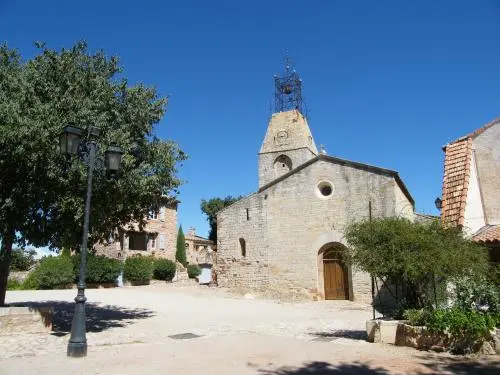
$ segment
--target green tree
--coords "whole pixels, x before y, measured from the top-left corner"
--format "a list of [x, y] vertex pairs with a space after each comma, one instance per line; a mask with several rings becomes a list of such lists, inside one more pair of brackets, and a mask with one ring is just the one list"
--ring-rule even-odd
[[415, 223], [403, 218], [379, 218], [372, 221], [364, 221], [352, 224], [347, 229], [345, 234], [349, 247], [348, 254], [348, 260], [354, 265], [385, 282], [389, 282], [405, 286], [406, 291], [407, 307], [415, 308], [428, 307], [435, 302], [435, 298], [432, 294], [436, 280], [447, 280], [456, 279], [464, 276], [479, 277], [484, 276], [488, 269], [487, 251], [470, 240], [465, 238], [459, 229], [443, 227], [438, 220], [427, 223]]
[[224, 208], [230, 205], [243, 198], [243, 196], [234, 197], [232, 196], [227, 196], [224, 198], [220, 198], [216, 197], [201, 201], [201, 210], [207, 217], [210, 227], [209, 235], [209, 239], [217, 243], [217, 213]]
[[175, 256], [176, 260], [184, 266], [188, 265], [187, 264], [186, 252], [185, 247], [185, 237], [182, 228], [182, 226], [180, 226], [178, 231], [176, 247], [176, 252]]
[[36, 250], [32, 249], [14, 248], [12, 251], [12, 255], [11, 259], [10, 270], [15, 271], [27, 271], [35, 264], [35, 260]]
[[161, 140], [155, 137], [153, 127], [163, 116], [167, 103], [165, 98], [159, 98], [155, 90], [140, 84], [132, 86], [121, 76], [122, 70], [116, 57], [108, 57], [102, 50], [90, 54], [84, 42], [78, 42], [73, 48], [56, 51], [38, 43], [39, 54], [32, 59], [23, 61], [17, 51], [10, 49], [5, 45], [0, 45], [0, 171], [0, 235], [1, 239], [0, 262], [0, 306], [4, 303], [12, 246], [17, 242], [22, 246], [28, 243], [38, 246], [78, 249], [81, 238], [86, 184], [86, 164], [76, 157], [70, 162], [58, 152], [58, 137], [65, 124], [72, 123], [85, 129], [91, 124], [101, 130], [97, 162], [102, 165], [104, 152], [109, 144], [116, 143], [125, 150], [121, 171], [113, 175], [100, 168], [94, 174], [89, 247], [99, 239], [105, 239], [113, 229], [134, 220], [144, 225], [148, 210], [174, 197], [181, 182], [176, 175], [177, 164], [186, 158], [175, 142]]

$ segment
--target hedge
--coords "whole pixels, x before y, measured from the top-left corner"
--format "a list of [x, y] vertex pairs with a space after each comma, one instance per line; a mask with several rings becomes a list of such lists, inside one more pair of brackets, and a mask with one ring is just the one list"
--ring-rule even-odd
[[148, 284], [152, 277], [154, 265], [154, 261], [148, 257], [147, 258], [139, 255], [127, 258], [124, 265], [124, 278], [128, 281], [135, 285], [143, 285]]
[[154, 262], [153, 278], [159, 280], [163, 280], [170, 281], [174, 278], [176, 270], [176, 264], [170, 260], [166, 259], [155, 259]]
[[[95, 255], [89, 252], [87, 256], [86, 283], [114, 283], [122, 270], [122, 265], [121, 261], [107, 257], [103, 255]], [[78, 283], [80, 267], [81, 254], [76, 254], [71, 257], [74, 267], [74, 281]]]
[[56, 257], [48, 257], [42, 258], [37, 268], [32, 273], [33, 281], [30, 279], [30, 283], [35, 281], [37, 289], [50, 289], [65, 288], [72, 284], [74, 276], [73, 269], [73, 264], [70, 258], [58, 256]]
[[199, 266], [194, 264], [188, 265], [187, 270], [187, 271], [189, 278], [194, 278], [200, 275], [201, 274], [201, 270]]

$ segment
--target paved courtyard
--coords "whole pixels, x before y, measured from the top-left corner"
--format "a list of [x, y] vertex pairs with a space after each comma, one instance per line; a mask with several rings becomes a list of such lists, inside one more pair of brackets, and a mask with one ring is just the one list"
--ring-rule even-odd
[[150, 374], [252, 374], [271, 375], [340, 374], [500, 374], [500, 361], [499, 357], [463, 358], [443, 354], [420, 352], [412, 349], [372, 344], [365, 341], [364, 322], [372, 316], [369, 306], [343, 301], [329, 301], [305, 303], [281, 303], [232, 295], [222, 290], [214, 288], [162, 286], [146, 286], [109, 289], [88, 290], [88, 357], [81, 359], [67, 358], [65, 354], [76, 290], [24, 291], [11, 291], [7, 293], [7, 303], [26, 302], [33, 304], [51, 304], [55, 306], [54, 331], [50, 334], [20, 334], [0, 337], [0, 375], [15, 374]]

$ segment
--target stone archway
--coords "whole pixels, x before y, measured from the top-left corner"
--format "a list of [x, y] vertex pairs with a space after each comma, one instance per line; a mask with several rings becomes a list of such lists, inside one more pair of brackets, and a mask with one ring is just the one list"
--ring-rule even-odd
[[352, 279], [350, 267], [342, 260], [345, 249], [345, 245], [339, 242], [329, 242], [321, 247], [318, 252], [318, 289], [323, 298], [329, 300], [352, 300]]

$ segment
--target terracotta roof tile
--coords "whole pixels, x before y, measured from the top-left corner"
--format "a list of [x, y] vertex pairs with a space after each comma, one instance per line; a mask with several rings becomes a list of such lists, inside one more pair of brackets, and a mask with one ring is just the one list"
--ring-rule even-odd
[[494, 242], [500, 242], [500, 225], [486, 225], [474, 234], [473, 239], [474, 241], [483, 243]]
[[449, 225], [463, 225], [466, 198], [467, 194], [468, 182], [470, 173], [471, 155], [472, 142], [471, 138], [466, 137], [449, 144], [444, 147], [445, 155], [445, 160], [442, 199], [442, 221]]
[[444, 223], [451, 225], [463, 225], [466, 200], [470, 174], [471, 162], [472, 139], [492, 126], [500, 123], [500, 118], [497, 118], [475, 131], [448, 144], [443, 147], [445, 154], [445, 160], [443, 184], [442, 197], [442, 209], [441, 216]]

